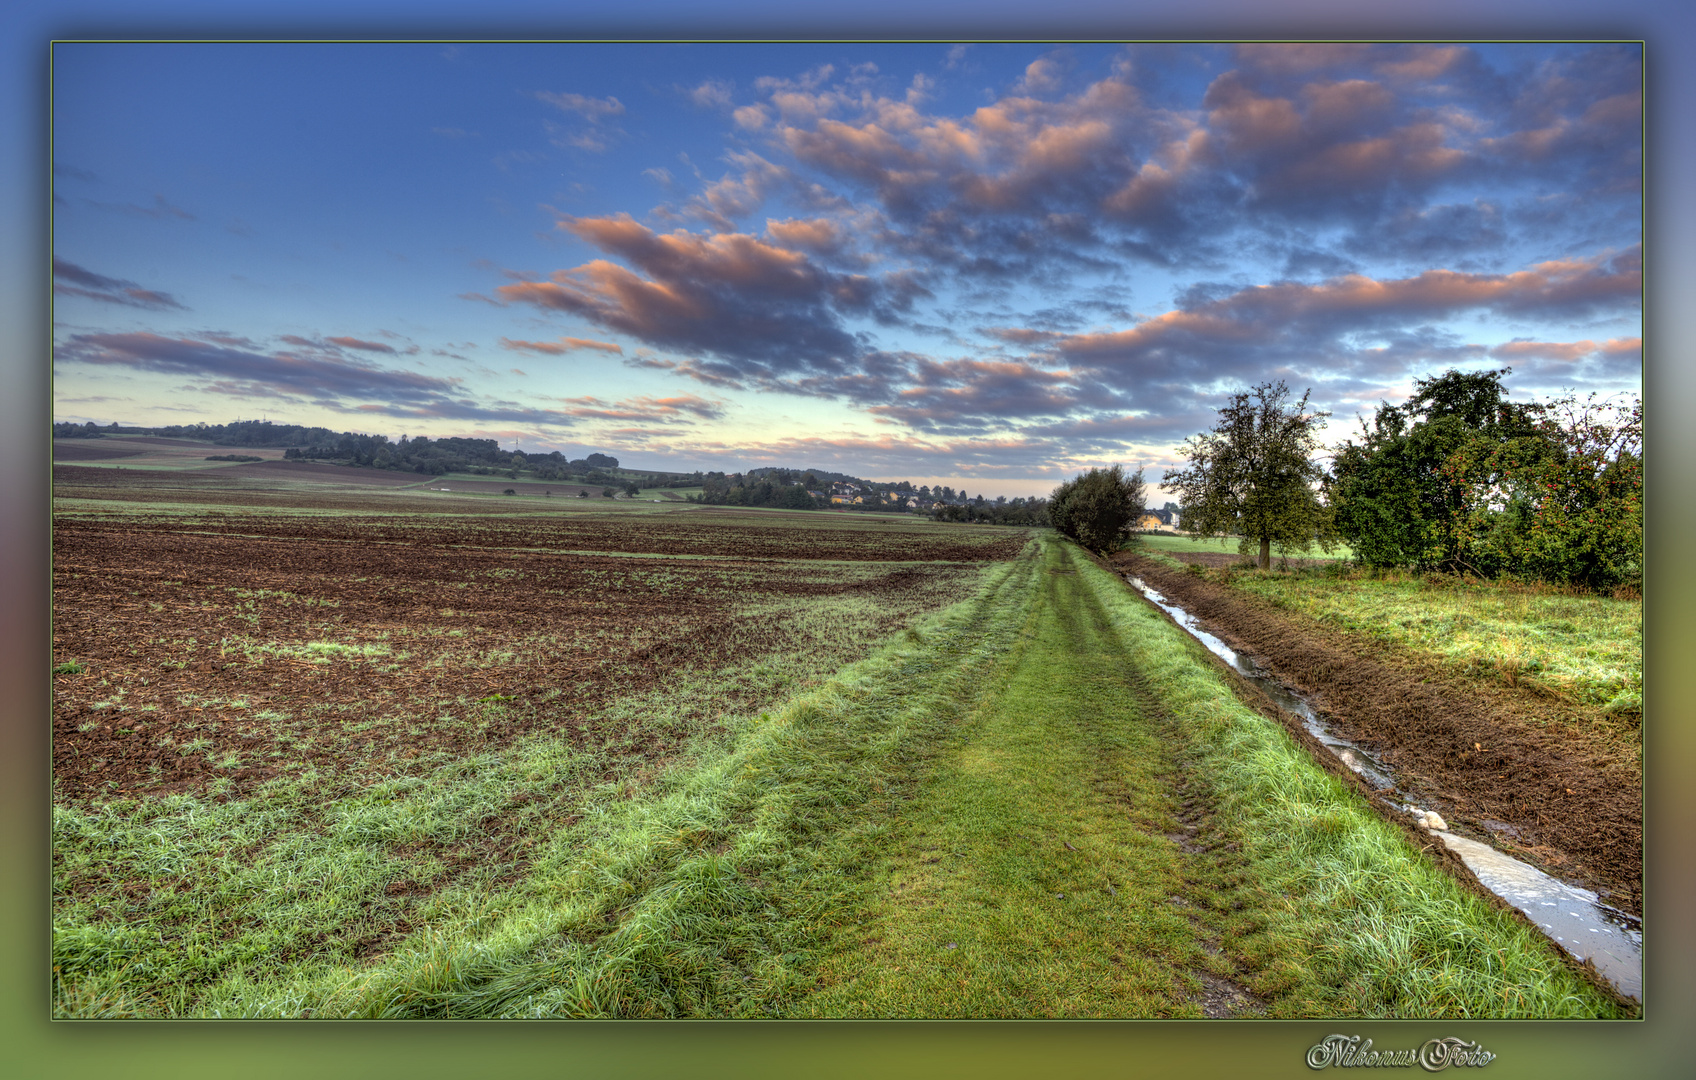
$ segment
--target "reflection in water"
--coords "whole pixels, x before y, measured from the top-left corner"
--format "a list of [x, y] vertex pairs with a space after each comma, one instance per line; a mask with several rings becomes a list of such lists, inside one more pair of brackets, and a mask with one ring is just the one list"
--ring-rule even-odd
[[1627, 917], [1600, 904], [1595, 892], [1568, 885], [1477, 841], [1445, 832], [1437, 834], [1449, 848], [1459, 854], [1481, 883], [1523, 912], [1551, 938], [1581, 960], [1588, 959], [1625, 994], [1641, 999], [1642, 934], [1623, 923]]
[[[1458, 854], [1482, 884], [1529, 917], [1546, 935], [1580, 960], [1587, 959], [1623, 993], [1641, 1000], [1642, 934], [1636, 920], [1601, 903], [1595, 893], [1562, 882], [1487, 845], [1444, 831], [1431, 830]], [[1307, 700], [1246, 657], [1240, 656], [1216, 636], [1205, 631], [1193, 616], [1133, 575], [1126, 579], [1183, 628], [1286, 711], [1298, 717], [1313, 736], [1384, 795], [1414, 813], [1421, 813], [1397, 787], [1387, 768], [1368, 752], [1327, 731]], [[1500, 831], [1513, 833], [1512, 827], [1503, 825]]]

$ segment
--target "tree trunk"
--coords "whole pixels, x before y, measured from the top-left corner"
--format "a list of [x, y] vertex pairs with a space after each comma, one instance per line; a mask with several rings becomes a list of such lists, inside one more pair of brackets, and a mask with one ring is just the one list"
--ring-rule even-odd
[[1261, 538], [1260, 543], [1258, 562], [1259, 569], [1265, 571], [1270, 569], [1270, 542], [1269, 538]]

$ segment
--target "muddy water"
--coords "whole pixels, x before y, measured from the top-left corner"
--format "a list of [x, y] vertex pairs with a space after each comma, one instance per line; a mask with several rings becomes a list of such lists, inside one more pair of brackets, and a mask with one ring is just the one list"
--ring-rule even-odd
[[[1530, 918], [1548, 937], [1580, 960], [1588, 960], [1624, 994], [1642, 999], [1642, 933], [1637, 920], [1600, 902], [1596, 893], [1562, 882], [1487, 845], [1443, 830], [1429, 829], [1463, 860], [1480, 882]], [[1203, 628], [1191, 614], [1133, 575], [1126, 578], [1152, 603], [1286, 711], [1300, 719], [1307, 731], [1390, 801], [1417, 818], [1425, 812], [1416, 796], [1401, 789], [1390, 771], [1369, 752], [1328, 731], [1307, 699]], [[1485, 827], [1500, 825], [1500, 831], [1512, 834], [1512, 827], [1485, 821]]]

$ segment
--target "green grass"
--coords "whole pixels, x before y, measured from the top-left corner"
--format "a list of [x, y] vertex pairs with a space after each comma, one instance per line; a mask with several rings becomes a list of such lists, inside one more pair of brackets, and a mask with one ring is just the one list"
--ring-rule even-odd
[[[1242, 540], [1232, 537], [1193, 538], [1186, 536], [1156, 533], [1140, 533], [1133, 538], [1133, 544], [1151, 552], [1198, 552], [1239, 554]], [[1353, 550], [1340, 541], [1329, 553], [1315, 547], [1306, 552], [1287, 550], [1274, 545], [1272, 552], [1275, 565], [1279, 558], [1348, 559], [1353, 558]], [[1252, 549], [1251, 554], [1258, 554], [1257, 544]]]
[[[1305, 755], [1278, 727], [1236, 702], [1194, 645], [1096, 565], [1051, 545], [1037, 599], [988, 688], [870, 866], [875, 884], [820, 965], [825, 988], [792, 1010], [806, 1016], [1195, 1016], [1198, 973], [1238, 977], [1264, 1001], [1247, 1011], [1271, 1016], [1481, 1017], [1618, 1015], [1616, 1009], [1570, 972], [1548, 942], [1456, 884]], [[1189, 794], [1215, 806], [1201, 851], [1183, 852], [1166, 839], [1183, 780]]]
[[962, 716], [954, 746], [940, 758], [874, 863], [876, 889], [821, 965], [822, 990], [796, 1005], [795, 1015], [825, 1017], [1199, 1017], [1196, 971], [1216, 967], [1189, 915], [1184, 855], [1165, 835], [1175, 829], [1171, 755], [1144, 709], [1100, 608], [1068, 572], [1066, 550], [1050, 544], [1034, 581], [1033, 599], [973, 708]]
[[1437, 657], [1461, 672], [1509, 682], [1529, 682], [1581, 704], [1599, 707], [1633, 726], [1641, 714], [1643, 672], [1642, 601], [1591, 595], [1574, 595], [1487, 583], [1476, 584], [1397, 573], [1375, 575], [1358, 572], [1347, 575], [1238, 575], [1231, 579], [1234, 586], [1337, 628]]

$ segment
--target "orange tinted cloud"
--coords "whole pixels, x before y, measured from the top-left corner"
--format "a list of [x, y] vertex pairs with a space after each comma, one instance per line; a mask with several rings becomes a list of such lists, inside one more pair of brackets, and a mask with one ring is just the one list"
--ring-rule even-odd
[[1264, 343], [1298, 323], [1324, 327], [1371, 326], [1385, 320], [1425, 319], [1479, 309], [1525, 312], [1541, 310], [1571, 312], [1594, 306], [1634, 305], [1641, 291], [1640, 252], [1635, 248], [1611, 258], [1551, 261], [1512, 274], [1480, 274], [1434, 269], [1409, 278], [1380, 281], [1360, 274], [1345, 275], [1317, 285], [1290, 283], [1251, 287], [1194, 308], [1170, 311], [1123, 331], [1073, 335], [1058, 341], [1058, 353], [1068, 356], [1128, 356], [1177, 345], [1205, 349], [1208, 345]]
[[391, 354], [395, 354], [397, 350], [386, 344], [368, 341], [350, 337], [332, 337], [325, 340], [335, 345], [358, 350]]
[[538, 342], [508, 339], [502, 336], [499, 340], [502, 347], [510, 350], [521, 351], [550, 355], [561, 355], [569, 352], [583, 350], [596, 350], [622, 356], [623, 352], [622, 347], [616, 344], [572, 337], [562, 337], [552, 342]]

